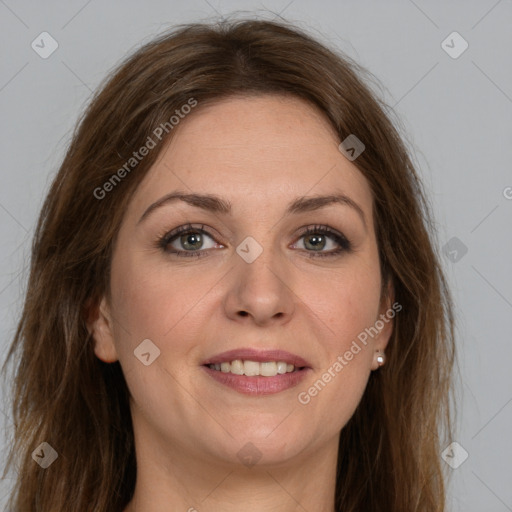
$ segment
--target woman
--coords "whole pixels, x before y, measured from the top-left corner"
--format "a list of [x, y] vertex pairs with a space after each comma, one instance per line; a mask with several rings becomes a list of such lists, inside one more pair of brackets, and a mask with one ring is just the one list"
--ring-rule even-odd
[[17, 511], [264, 511], [445, 511], [445, 486], [439, 452], [451, 441], [450, 391], [454, 351], [452, 306], [435, 247], [428, 205], [407, 150], [381, 105], [360, 77], [364, 70], [288, 24], [261, 20], [186, 25], [149, 43], [127, 59], [98, 92], [82, 118], [43, 207], [34, 240], [30, 276], [24, 310], [8, 358], [19, 352], [14, 389], [15, 442], [9, 460], [18, 456], [18, 479], [10, 508]]

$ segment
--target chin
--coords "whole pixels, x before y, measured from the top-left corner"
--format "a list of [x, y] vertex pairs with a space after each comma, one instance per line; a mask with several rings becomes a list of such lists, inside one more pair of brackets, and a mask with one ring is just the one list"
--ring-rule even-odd
[[256, 464], [260, 467], [273, 466], [287, 463], [308, 449], [309, 445], [312, 450], [316, 435], [305, 436], [304, 428], [298, 425], [294, 426], [288, 425], [281, 429], [279, 423], [282, 419], [275, 422], [271, 428], [267, 423], [258, 425], [254, 424], [249, 428], [230, 430], [233, 438], [226, 434], [212, 447], [212, 438], [208, 439], [208, 450], [212, 457], [229, 464], [252, 466]]

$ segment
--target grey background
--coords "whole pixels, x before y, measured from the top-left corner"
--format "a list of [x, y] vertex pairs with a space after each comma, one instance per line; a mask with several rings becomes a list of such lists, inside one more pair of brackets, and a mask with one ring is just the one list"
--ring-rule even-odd
[[[459, 427], [455, 439], [469, 454], [467, 460], [456, 469], [446, 468], [451, 475], [450, 510], [469, 512], [512, 512], [511, 460], [512, 393], [510, 320], [512, 316], [512, 195], [511, 150], [512, 90], [512, 4], [511, 0], [451, 1], [320, 1], [292, 0], [240, 1], [200, 0], [101, 1], [97, 0], [50, 1], [0, 0], [1, 63], [0, 67], [1, 151], [0, 182], [0, 354], [5, 354], [20, 312], [27, 275], [31, 237], [49, 181], [57, 170], [76, 121], [93, 90], [120, 59], [175, 23], [201, 20], [242, 10], [268, 18], [283, 16], [309, 30], [315, 36], [347, 53], [372, 72], [383, 85], [381, 94], [402, 121], [401, 129], [414, 154], [433, 206], [438, 227], [439, 251], [455, 236], [461, 241], [450, 244], [442, 258], [456, 301], [460, 374], [458, 392]], [[42, 31], [48, 31], [60, 46], [48, 59], [42, 59], [30, 46]], [[11, 423], [5, 384], [0, 405], [3, 437], [0, 441], [0, 462], [4, 462]], [[458, 58], [451, 58], [440, 45], [455, 30], [470, 44]], [[0, 506], [4, 505], [12, 480], [0, 481]], [[461, 243], [468, 249], [461, 258]]]

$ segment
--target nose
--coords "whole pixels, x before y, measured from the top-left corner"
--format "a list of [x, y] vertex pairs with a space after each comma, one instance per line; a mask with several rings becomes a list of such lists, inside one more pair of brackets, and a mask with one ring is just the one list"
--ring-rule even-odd
[[237, 255], [235, 265], [229, 276], [229, 287], [224, 302], [225, 311], [228, 317], [237, 321], [251, 322], [257, 325], [265, 325], [278, 322], [282, 324], [286, 323], [292, 318], [297, 297], [292, 290], [292, 274], [284, 261], [277, 258], [272, 251], [265, 249], [251, 264], [245, 261]]

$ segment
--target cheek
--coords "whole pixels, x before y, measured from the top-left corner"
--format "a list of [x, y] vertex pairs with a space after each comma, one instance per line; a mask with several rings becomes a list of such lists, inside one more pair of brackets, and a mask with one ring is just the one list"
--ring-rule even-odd
[[313, 415], [321, 415], [330, 431], [342, 428], [353, 414], [365, 390], [371, 371], [373, 356], [371, 339], [365, 332], [378, 318], [381, 280], [377, 259], [370, 259], [366, 262], [331, 273], [328, 280], [321, 280], [323, 287], [313, 286], [313, 282], [309, 281], [310, 298], [307, 305], [314, 312], [319, 332], [325, 333], [320, 339], [319, 348], [323, 353], [322, 366], [309, 381], [298, 390], [297, 401]]
[[128, 331], [133, 341], [141, 341], [146, 338], [161, 340], [168, 336], [172, 337], [173, 331], [179, 331], [182, 325], [187, 323], [187, 316], [193, 311], [200, 310], [202, 301], [216, 280], [202, 274], [200, 278], [195, 274], [177, 271], [173, 271], [169, 265], [152, 265], [128, 256], [117, 258], [116, 266], [112, 273], [112, 285], [113, 295], [116, 299], [114, 303], [118, 324], [122, 324], [118, 330], [118, 334], [125, 339]]
[[[177, 382], [185, 382], [188, 377], [186, 370], [188, 355], [202, 335], [200, 318], [209, 318], [203, 313], [206, 302], [204, 298], [208, 290], [214, 285], [216, 280], [204, 276], [200, 279], [195, 279], [188, 273], [174, 271], [168, 265], [152, 265], [138, 261], [136, 256], [117, 257], [113, 266], [111, 283], [114, 300], [115, 327], [114, 332], [116, 348], [130, 392], [138, 406], [148, 411], [161, 411], [161, 391], [167, 389], [181, 389]], [[149, 339], [160, 352], [154, 364], [145, 366], [133, 355], [143, 341]], [[172, 407], [177, 408], [183, 406], [181, 393], [169, 392], [166, 397]], [[152, 359], [154, 348], [150, 343], [149, 349]]]
[[344, 352], [358, 336], [362, 332], [374, 323], [378, 317], [380, 297], [380, 272], [372, 266], [360, 271], [349, 268], [343, 271], [334, 272], [318, 286], [310, 282], [308, 288], [310, 297], [307, 304], [324, 326], [328, 335], [325, 339], [325, 347], [332, 353]]

